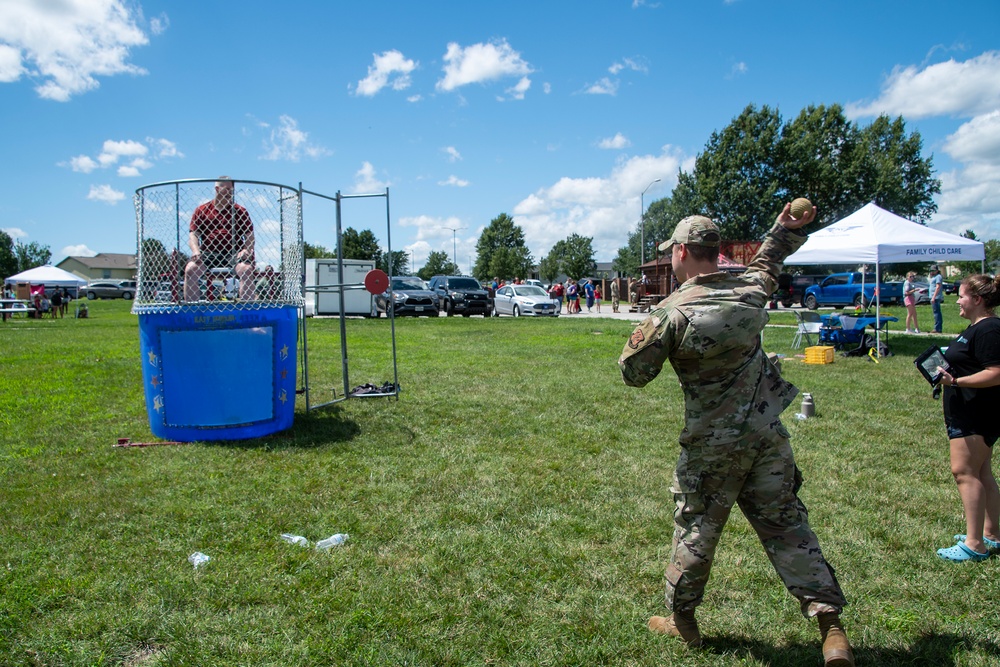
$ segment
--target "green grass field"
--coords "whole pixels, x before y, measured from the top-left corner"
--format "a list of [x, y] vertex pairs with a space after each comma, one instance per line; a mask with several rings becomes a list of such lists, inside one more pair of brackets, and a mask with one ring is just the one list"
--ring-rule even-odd
[[[120, 302], [92, 302], [89, 320], [17, 320], [0, 326], [0, 665], [230, 666], [235, 665], [571, 665], [798, 666], [822, 664], [818, 632], [779, 583], [746, 520], [733, 512], [699, 618], [707, 646], [694, 650], [645, 630], [646, 618], [663, 611], [664, 570], [672, 532], [670, 481], [682, 422], [682, 393], [669, 370], [643, 391], [623, 386], [615, 362], [633, 326], [621, 320], [564, 317], [557, 320], [450, 318], [397, 321], [401, 399], [352, 400], [308, 415], [299, 411], [292, 430], [252, 441], [121, 449], [115, 440], [152, 441], [142, 399], [136, 317]], [[965, 528], [940, 411], [911, 359], [939, 337], [891, 336], [892, 356], [879, 362], [837, 356], [833, 365], [811, 366], [795, 360], [790, 326], [765, 331], [765, 348], [787, 356], [783, 374], [816, 398], [817, 418], [796, 421], [797, 402], [784, 415], [805, 480], [801, 497], [851, 603], [844, 616], [860, 665], [1000, 665], [1000, 558], [965, 566], [940, 561], [933, 552]], [[387, 320], [348, 321], [352, 385], [392, 379]], [[308, 323], [312, 400], [328, 400], [339, 383], [339, 324], [328, 318]], [[302, 534], [314, 542], [338, 532], [351, 534], [347, 544], [326, 553], [285, 544], [280, 533]], [[950, 297], [944, 314], [948, 333], [963, 327]], [[198, 550], [212, 559], [196, 571], [186, 558]], [[772, 321], [791, 325], [792, 314], [779, 309]], [[921, 325], [930, 325], [930, 309], [920, 307]]]

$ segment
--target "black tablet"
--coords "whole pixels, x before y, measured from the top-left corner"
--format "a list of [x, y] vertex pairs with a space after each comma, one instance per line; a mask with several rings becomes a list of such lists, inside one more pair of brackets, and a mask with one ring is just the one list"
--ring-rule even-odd
[[936, 385], [940, 379], [941, 374], [938, 368], [942, 368], [947, 371], [950, 368], [941, 350], [938, 346], [932, 346], [919, 355], [914, 361], [915, 366], [930, 384]]

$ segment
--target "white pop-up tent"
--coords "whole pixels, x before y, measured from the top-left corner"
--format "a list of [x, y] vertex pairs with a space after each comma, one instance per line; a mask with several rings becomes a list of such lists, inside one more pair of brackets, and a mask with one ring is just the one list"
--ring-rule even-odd
[[[874, 264], [880, 281], [882, 263], [904, 263], [925, 262], [929, 264], [956, 261], [979, 261], [984, 264], [985, 248], [983, 243], [917, 224], [881, 208], [870, 202], [857, 211], [813, 234], [803, 246], [783, 261], [785, 265], [836, 264]], [[876, 317], [880, 315], [880, 301], [876, 289]]]
[[20, 283], [29, 283], [35, 285], [44, 285], [48, 287], [60, 287], [75, 288], [87, 285], [87, 281], [65, 270], [49, 265], [45, 265], [30, 269], [6, 278], [5, 283], [9, 285]]

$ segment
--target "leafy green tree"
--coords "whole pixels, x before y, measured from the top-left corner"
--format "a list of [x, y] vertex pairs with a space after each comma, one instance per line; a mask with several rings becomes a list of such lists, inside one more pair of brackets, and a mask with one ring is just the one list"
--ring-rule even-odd
[[754, 105], [750, 105], [721, 132], [713, 132], [703, 152], [697, 157], [694, 174], [696, 192], [705, 204], [706, 214], [718, 223], [723, 238], [730, 240], [753, 240], [761, 238], [773, 223], [776, 212], [781, 210], [782, 194], [776, 164], [781, 128], [780, 114], [766, 105], [759, 110]]
[[417, 272], [417, 276], [424, 280], [429, 280], [436, 275], [454, 275], [459, 273], [459, 267], [451, 261], [447, 253], [442, 251], [432, 251], [428, 256], [427, 261], [423, 267]]
[[330, 250], [323, 246], [318, 244], [314, 245], [304, 241], [304, 254], [306, 259], [336, 258], [336, 252]]
[[372, 231], [366, 229], [359, 232], [350, 227], [342, 231], [342, 239], [343, 259], [372, 260], [378, 266], [382, 264], [382, 250], [377, 239]]
[[994, 239], [984, 241], [985, 261], [988, 270], [996, 271], [1000, 266], [1000, 240]]
[[0, 230], [0, 280], [7, 278], [18, 273], [18, 259], [14, 249], [14, 241], [7, 233]]
[[560, 258], [556, 256], [551, 252], [539, 261], [538, 270], [540, 276], [542, 280], [549, 283], [554, 282], [561, 272], [561, 265]]
[[410, 275], [410, 261], [409, 254], [405, 251], [393, 251], [391, 254], [391, 266], [388, 265], [389, 254], [380, 252], [381, 256], [380, 261], [375, 265], [391, 276]]
[[932, 197], [940, 192], [940, 180], [933, 178], [932, 158], [921, 158], [922, 140], [918, 132], [907, 135], [902, 116], [892, 120], [883, 115], [859, 132], [859, 139], [854, 151], [854, 158], [849, 177], [855, 185], [855, 209], [873, 200], [880, 207], [924, 225], [938, 209]]
[[530, 274], [534, 263], [532, 257], [525, 244], [523, 231], [507, 213], [501, 213], [485, 228], [477, 243], [477, 259], [473, 270], [474, 276], [483, 282], [495, 276], [507, 279], [515, 277], [523, 277]]
[[36, 242], [32, 242], [25, 244], [19, 242], [15, 242], [14, 249], [18, 264], [18, 273], [29, 269], [48, 264], [51, 259], [51, 252], [49, 246], [45, 245], [41, 245]]
[[574, 233], [565, 239], [558, 242], [553, 246], [546, 258], [541, 261], [544, 265], [547, 259], [549, 264], [556, 263], [561, 272], [574, 279], [579, 279], [593, 276], [596, 269], [596, 264], [594, 260], [593, 241], [592, 237], [584, 237]]

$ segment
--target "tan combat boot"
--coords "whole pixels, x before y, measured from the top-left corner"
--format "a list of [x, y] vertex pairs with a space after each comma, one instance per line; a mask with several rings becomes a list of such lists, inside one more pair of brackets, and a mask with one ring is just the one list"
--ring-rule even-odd
[[841, 623], [838, 613], [818, 613], [818, 619], [821, 635], [823, 639], [823, 647], [824, 667], [855, 667], [854, 657], [848, 640]]
[[688, 646], [697, 647], [701, 645], [701, 637], [693, 612], [674, 612], [670, 617], [654, 616], [649, 619], [648, 626], [652, 632], [681, 638]]

